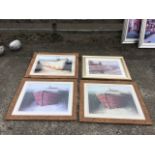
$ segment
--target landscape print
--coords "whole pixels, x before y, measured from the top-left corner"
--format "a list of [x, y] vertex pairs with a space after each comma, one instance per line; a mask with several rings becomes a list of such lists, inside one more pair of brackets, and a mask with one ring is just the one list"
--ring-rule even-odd
[[32, 70], [31, 74], [36, 75], [63, 75], [65, 76], [70, 75], [74, 75], [75, 73], [75, 56], [52, 55], [38, 55], [34, 64], [33, 71]]
[[88, 116], [91, 115], [95, 117], [112, 118], [118, 118], [122, 119], [127, 118], [140, 118], [140, 119], [144, 117], [141, 110], [138, 110], [137, 106], [137, 102], [136, 102], [134, 97], [133, 96], [132, 90], [130, 86], [129, 85], [125, 85], [107, 84], [89, 84], [86, 89], [88, 97], [88, 114], [89, 112]]
[[68, 114], [69, 112], [69, 107], [72, 101], [70, 101], [69, 94], [71, 93], [72, 89], [72, 85], [67, 83], [51, 82], [27, 82], [22, 91], [23, 94], [18, 101], [18, 109], [16, 106], [16, 110], [15, 114], [38, 115], [42, 114], [44, 115], [48, 114], [49, 115], [53, 115], [57, 114], [59, 115], [64, 114]]
[[89, 74], [101, 74], [116, 75], [122, 75], [122, 74], [118, 61], [113, 60], [115, 61], [113, 61], [99, 60], [89, 60], [88, 64], [89, 66]]
[[146, 43], [155, 43], [155, 19], [147, 19], [145, 32], [144, 41]]
[[138, 39], [139, 38], [139, 34], [141, 26], [141, 20], [139, 19], [129, 19], [128, 28], [127, 34], [127, 38], [134, 38]]

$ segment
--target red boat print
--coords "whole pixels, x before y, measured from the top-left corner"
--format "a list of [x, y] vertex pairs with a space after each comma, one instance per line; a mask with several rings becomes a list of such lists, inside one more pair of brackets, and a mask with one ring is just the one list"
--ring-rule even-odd
[[50, 89], [40, 91], [34, 92], [33, 95], [35, 99], [36, 104], [42, 106], [50, 105], [58, 103], [59, 95], [59, 90], [55, 88], [51, 88], [53, 89], [50, 88]]
[[96, 95], [101, 104], [103, 104], [104, 107], [110, 109], [119, 108], [124, 107], [127, 103], [129, 98], [129, 94], [123, 93], [118, 92], [110, 90], [109, 92], [97, 94]]

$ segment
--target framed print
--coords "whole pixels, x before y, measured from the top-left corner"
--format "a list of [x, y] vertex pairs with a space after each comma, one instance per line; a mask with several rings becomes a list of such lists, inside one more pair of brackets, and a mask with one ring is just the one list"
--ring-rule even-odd
[[131, 80], [131, 76], [130, 75], [124, 59], [123, 57], [119, 56], [83, 56], [83, 68], [82, 75], [83, 73], [83, 78], [87, 78], [102, 79], [108, 79], [125, 80]]
[[139, 44], [139, 48], [155, 48], [155, 19], [144, 19], [146, 20], [142, 20], [142, 23], [140, 37]]
[[78, 53], [49, 53], [42, 52], [38, 53], [35, 53], [33, 57], [26, 73], [25, 77], [42, 78], [77, 78], [78, 76]]
[[141, 19], [127, 19], [125, 20], [124, 21], [124, 25], [122, 35], [122, 43], [134, 43], [138, 41], [139, 39], [139, 34], [141, 26]]
[[82, 80], [81, 82], [81, 86], [80, 107], [80, 121], [85, 122], [98, 122], [109, 123], [130, 124], [142, 124], [151, 125], [151, 120], [148, 113], [139, 90], [134, 82], [124, 81], [118, 82], [120, 81], [104, 81]]
[[75, 120], [76, 118], [76, 101], [77, 93], [76, 89], [77, 85], [75, 80], [63, 80], [41, 79], [32, 79], [24, 78], [22, 81], [10, 106], [8, 112], [6, 116], [6, 120]]

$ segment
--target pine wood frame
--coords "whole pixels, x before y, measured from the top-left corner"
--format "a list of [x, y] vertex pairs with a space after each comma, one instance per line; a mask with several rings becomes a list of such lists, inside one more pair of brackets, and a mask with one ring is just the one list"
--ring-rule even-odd
[[[80, 121], [83, 122], [91, 122], [104, 123], [108, 123], [125, 124], [131, 124], [148, 125], [152, 125], [152, 122], [147, 109], [144, 103], [142, 96], [136, 83], [135, 82], [123, 81], [104, 81], [88, 80], [81, 80], [80, 85]], [[137, 120], [133, 119], [119, 119], [115, 118], [117, 119], [111, 118], [93, 118], [85, 117], [84, 114], [84, 84], [86, 83], [93, 83], [110, 84], [131, 84], [133, 87], [138, 98], [140, 105], [145, 117], [145, 120], [135, 119]]]
[[[57, 121], [62, 120], [76, 120], [77, 116], [77, 111], [76, 113], [77, 109], [77, 84], [76, 80], [72, 79], [74, 80], [58, 79], [60, 80], [48, 79], [35, 79], [25, 78], [23, 79], [22, 79], [21, 83], [20, 83], [15, 95], [9, 107], [8, 111], [6, 115], [5, 120], [59, 120]], [[49, 81], [54, 82], [73, 82], [73, 93], [72, 114], [71, 116], [65, 115], [54, 115], [50, 116], [38, 115], [12, 115], [12, 113], [13, 111], [20, 94], [24, 85], [26, 81], [44, 81], [51, 82]]]
[[[78, 68], [79, 58], [79, 54], [77, 53], [55, 53], [51, 52], [53, 53], [47, 52], [36, 52], [34, 53], [28, 68], [25, 75], [26, 78], [30, 77], [33, 78], [51, 78], [49, 79], [54, 78], [64, 78], [62, 79], [69, 78], [78, 78]], [[73, 75], [66, 76], [60, 75], [31, 75], [30, 73], [32, 69], [33, 65], [35, 62], [37, 55], [48, 55], [53, 56], [51, 55], [55, 56], [53, 55], [58, 55], [62, 56], [60, 55], [64, 56], [67, 55], [71, 55], [75, 56], [75, 62], [76, 60], [75, 65], [75, 75], [71, 76]]]

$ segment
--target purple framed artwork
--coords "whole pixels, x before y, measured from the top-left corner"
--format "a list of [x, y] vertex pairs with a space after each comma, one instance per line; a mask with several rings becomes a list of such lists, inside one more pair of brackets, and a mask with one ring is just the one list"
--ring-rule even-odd
[[139, 48], [155, 48], [155, 19], [145, 19], [143, 20], [142, 21], [141, 33], [140, 35]]
[[133, 43], [137, 42], [139, 38], [139, 34], [141, 26], [141, 19], [126, 19], [124, 22], [124, 26], [122, 36], [122, 43]]

